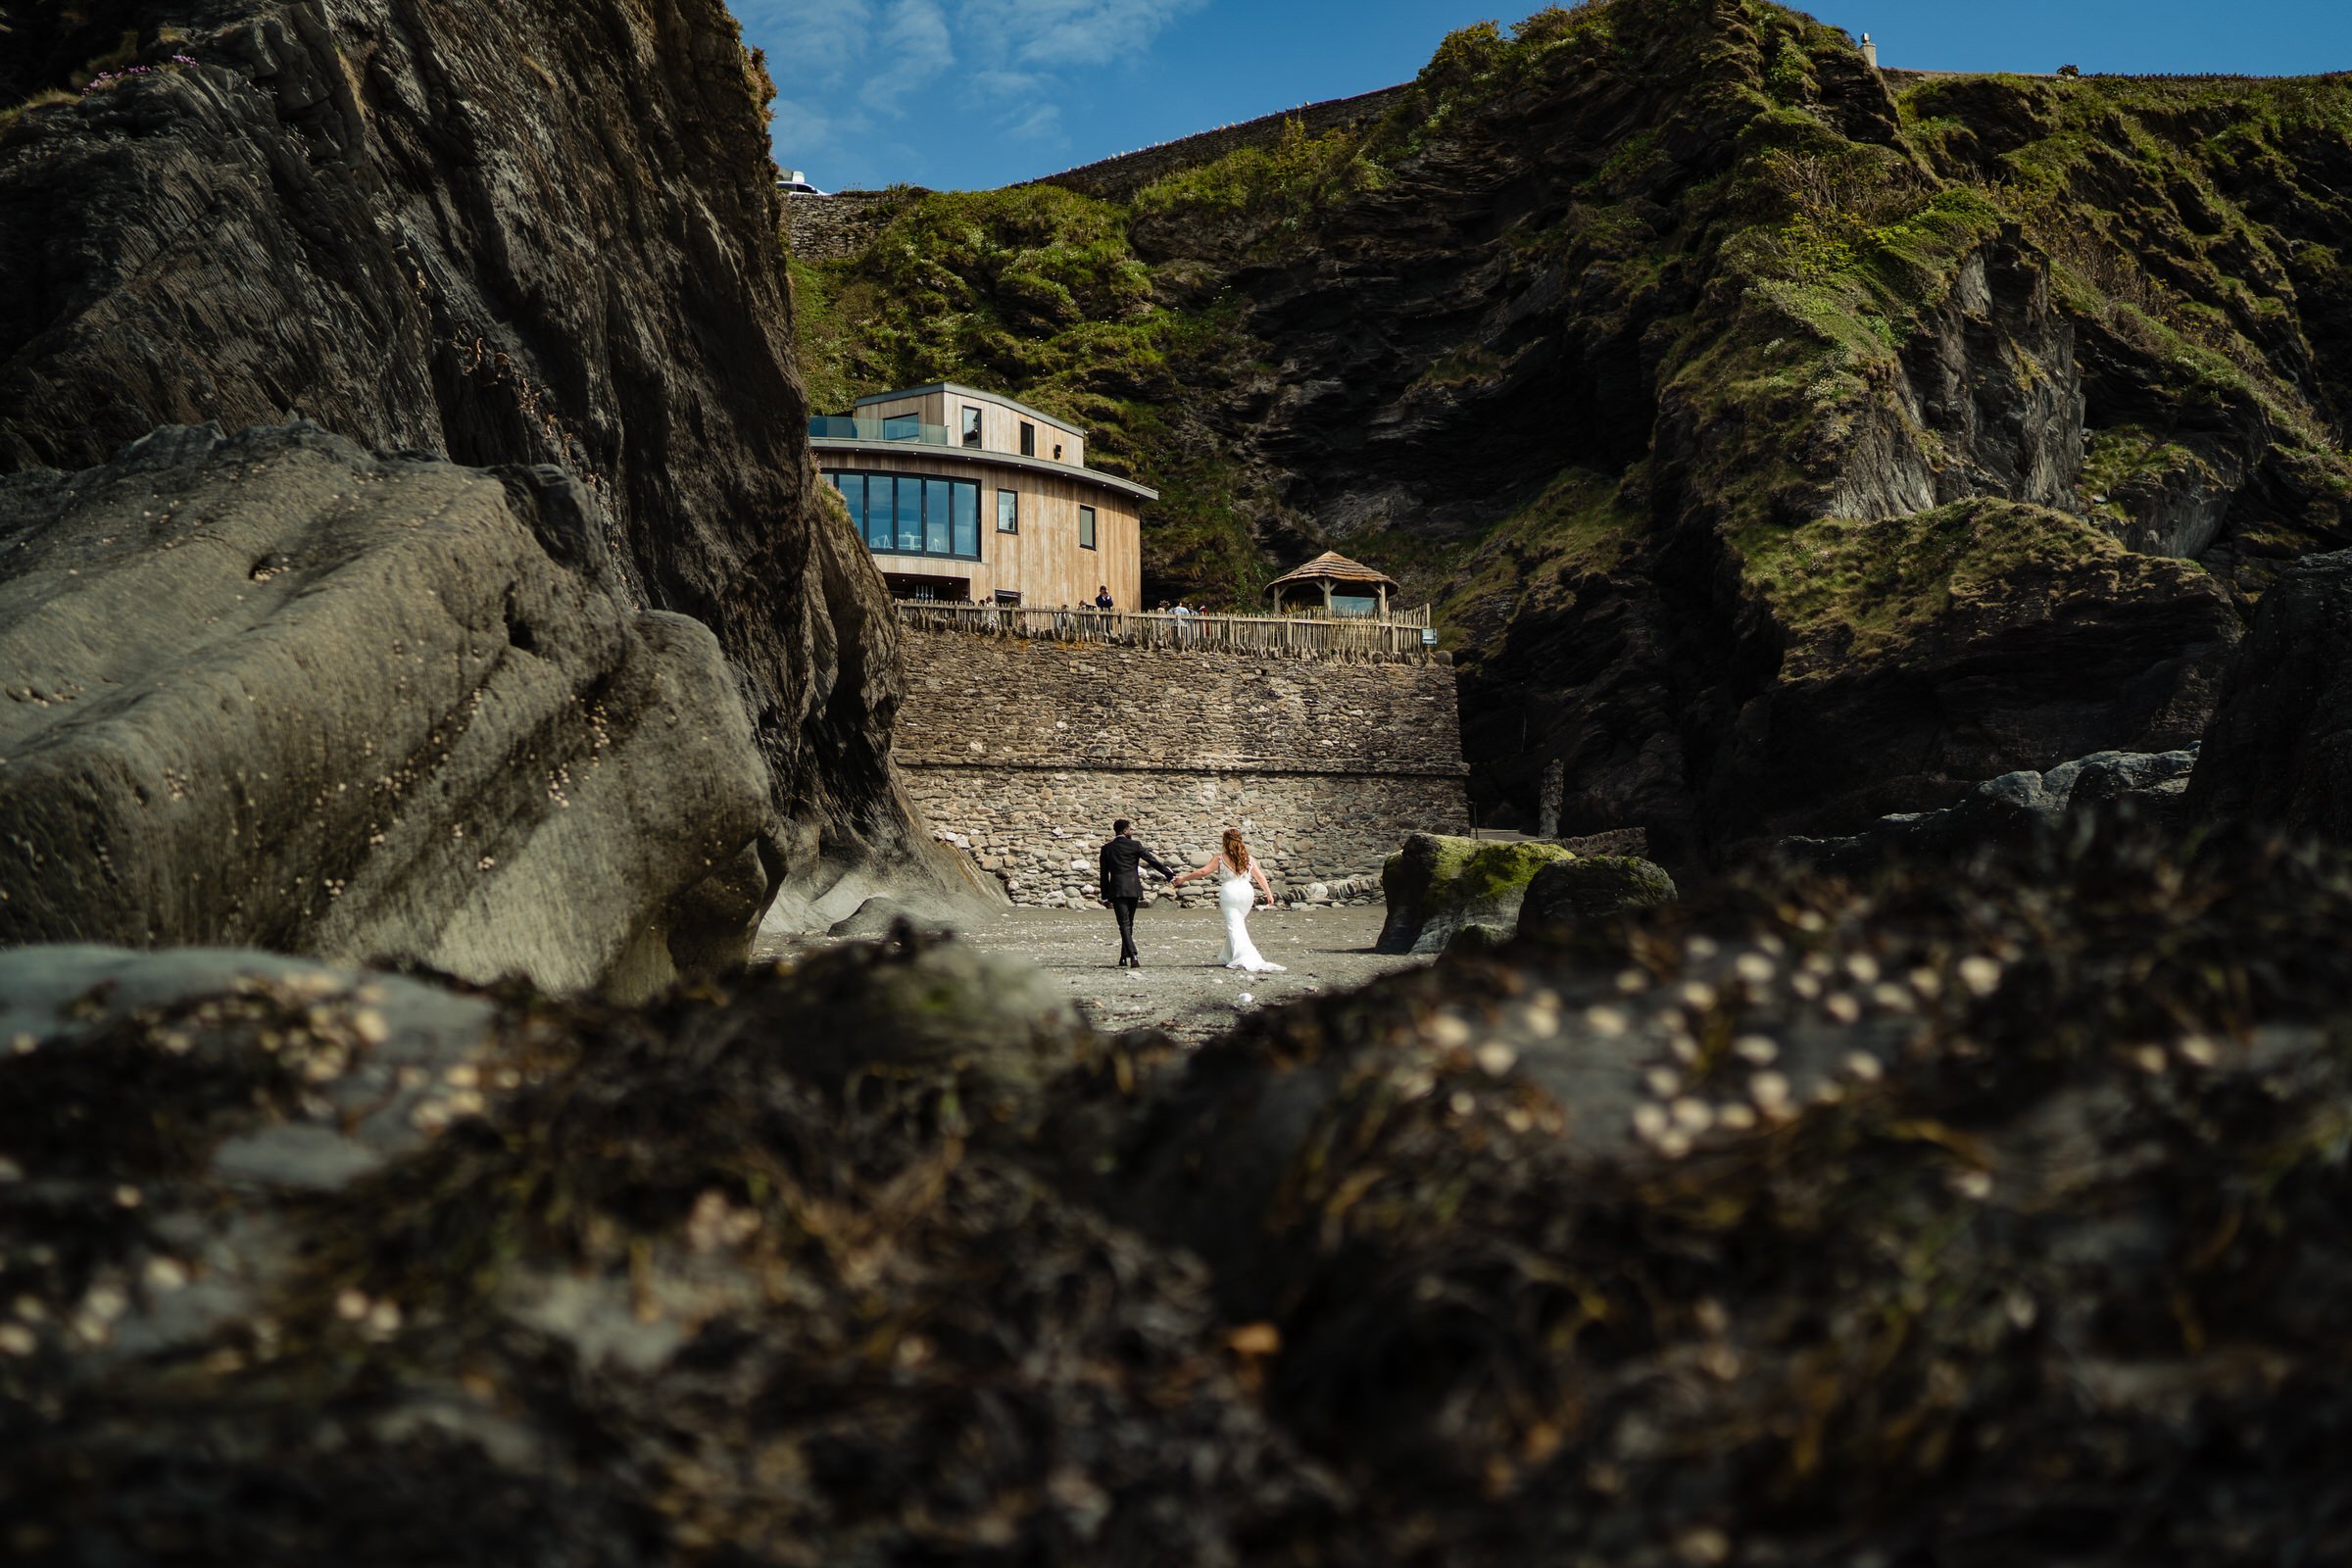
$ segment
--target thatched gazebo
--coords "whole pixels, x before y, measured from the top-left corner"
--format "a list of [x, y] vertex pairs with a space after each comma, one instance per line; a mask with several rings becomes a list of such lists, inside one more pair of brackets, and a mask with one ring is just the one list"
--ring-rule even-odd
[[1326, 617], [1356, 616], [1385, 620], [1389, 619], [1389, 593], [1400, 585], [1390, 576], [1330, 551], [1275, 579], [1268, 591], [1277, 614], [1302, 608], [1317, 610]]

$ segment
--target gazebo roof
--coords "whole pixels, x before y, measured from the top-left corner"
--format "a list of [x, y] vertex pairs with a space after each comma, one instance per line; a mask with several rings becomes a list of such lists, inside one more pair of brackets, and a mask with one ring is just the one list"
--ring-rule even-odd
[[1384, 585], [1392, 589], [1401, 587], [1395, 578], [1335, 553], [1328, 551], [1275, 579], [1269, 586], [1269, 592], [1288, 584], [1325, 581], [1368, 585]]

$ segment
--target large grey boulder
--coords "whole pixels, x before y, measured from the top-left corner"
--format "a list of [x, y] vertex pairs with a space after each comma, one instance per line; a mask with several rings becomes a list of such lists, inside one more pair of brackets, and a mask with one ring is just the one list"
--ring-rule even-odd
[[[768, 769], [771, 824], [761, 857], [796, 904], [822, 896], [853, 867], [870, 892], [956, 888], [889, 768], [898, 625], [883, 581], [810, 461], [765, 106], [776, 90], [722, 0], [229, 0], [9, 4], [1, 36], [0, 239], [0, 471], [93, 468], [157, 425], [214, 422], [232, 430], [307, 418], [372, 451], [427, 450], [472, 466], [558, 465], [591, 490], [629, 603], [694, 616], [717, 636]], [[146, 68], [79, 90], [98, 57]], [[827, 902], [818, 929], [852, 910], [864, 892]]]
[[34, 469], [0, 482], [0, 944], [77, 940], [137, 946], [230, 945], [410, 964], [484, 980], [516, 972], [551, 990], [651, 991], [680, 970], [708, 970], [745, 954], [768, 889], [754, 844], [768, 808], [767, 777], [732, 675], [710, 632], [684, 616], [635, 611], [613, 590], [595, 503], [558, 469], [482, 471], [423, 459], [371, 456], [312, 426], [223, 435], [212, 427], [156, 430], [106, 466], [73, 475]]
[[2352, 551], [2305, 558], [2284, 569], [2263, 596], [2254, 624], [2222, 685], [2187, 792], [2187, 808], [2200, 817], [2238, 821], [2255, 827], [2315, 833], [2340, 841], [2352, 838]]

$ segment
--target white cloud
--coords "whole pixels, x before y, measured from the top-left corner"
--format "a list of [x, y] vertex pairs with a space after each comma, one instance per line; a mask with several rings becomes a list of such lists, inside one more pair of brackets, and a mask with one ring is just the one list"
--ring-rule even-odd
[[1050, 83], [1046, 77], [1036, 73], [1008, 71], [978, 71], [969, 75], [968, 84], [975, 93], [983, 97], [1003, 100], [1038, 93], [1046, 89]]
[[961, 12], [972, 31], [1002, 37], [1011, 58], [1046, 67], [1106, 64], [1139, 53], [1169, 24], [1201, 6], [1205, 0], [966, 0]]
[[747, 40], [766, 47], [774, 73], [835, 80], [863, 54], [875, 30], [873, 8], [868, 0], [829, 0], [819, 5], [801, 0], [735, 0], [733, 6]]
[[[884, 126], [893, 140], [906, 132], [908, 122], [938, 124], [939, 118], [925, 113], [945, 103], [973, 117], [977, 132], [1048, 145], [1065, 142], [1058, 106], [1077, 70], [1139, 58], [1164, 29], [1207, 0], [734, 0], [748, 38], [765, 47], [779, 87], [773, 137], [780, 156], [824, 178], [824, 167], [871, 163]], [[912, 151], [892, 148], [893, 161]]]
[[1002, 123], [1002, 133], [1009, 139], [1044, 142], [1054, 142], [1060, 139], [1060, 109], [1052, 102], [1039, 102], [1016, 111]]
[[906, 100], [949, 70], [956, 62], [956, 51], [946, 16], [936, 0], [895, 0], [881, 34], [881, 70], [872, 84], [873, 106], [895, 116], [906, 113]]

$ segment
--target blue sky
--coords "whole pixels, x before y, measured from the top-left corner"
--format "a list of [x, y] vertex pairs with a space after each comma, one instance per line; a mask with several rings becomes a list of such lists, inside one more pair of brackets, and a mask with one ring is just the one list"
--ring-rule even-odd
[[[1001, 185], [1231, 122], [1410, 79], [1447, 30], [1485, 18], [1513, 23], [1534, 5], [1500, 8], [1468, 0], [732, 0], [749, 41], [765, 49], [779, 86], [774, 135], [777, 157], [828, 189], [873, 187], [899, 180], [950, 189]], [[2070, 62], [2087, 71], [2296, 74], [2352, 69], [2352, 0], [1818, 0], [1813, 15], [1881, 42], [1883, 65], [1966, 70], [2048, 71]]]

